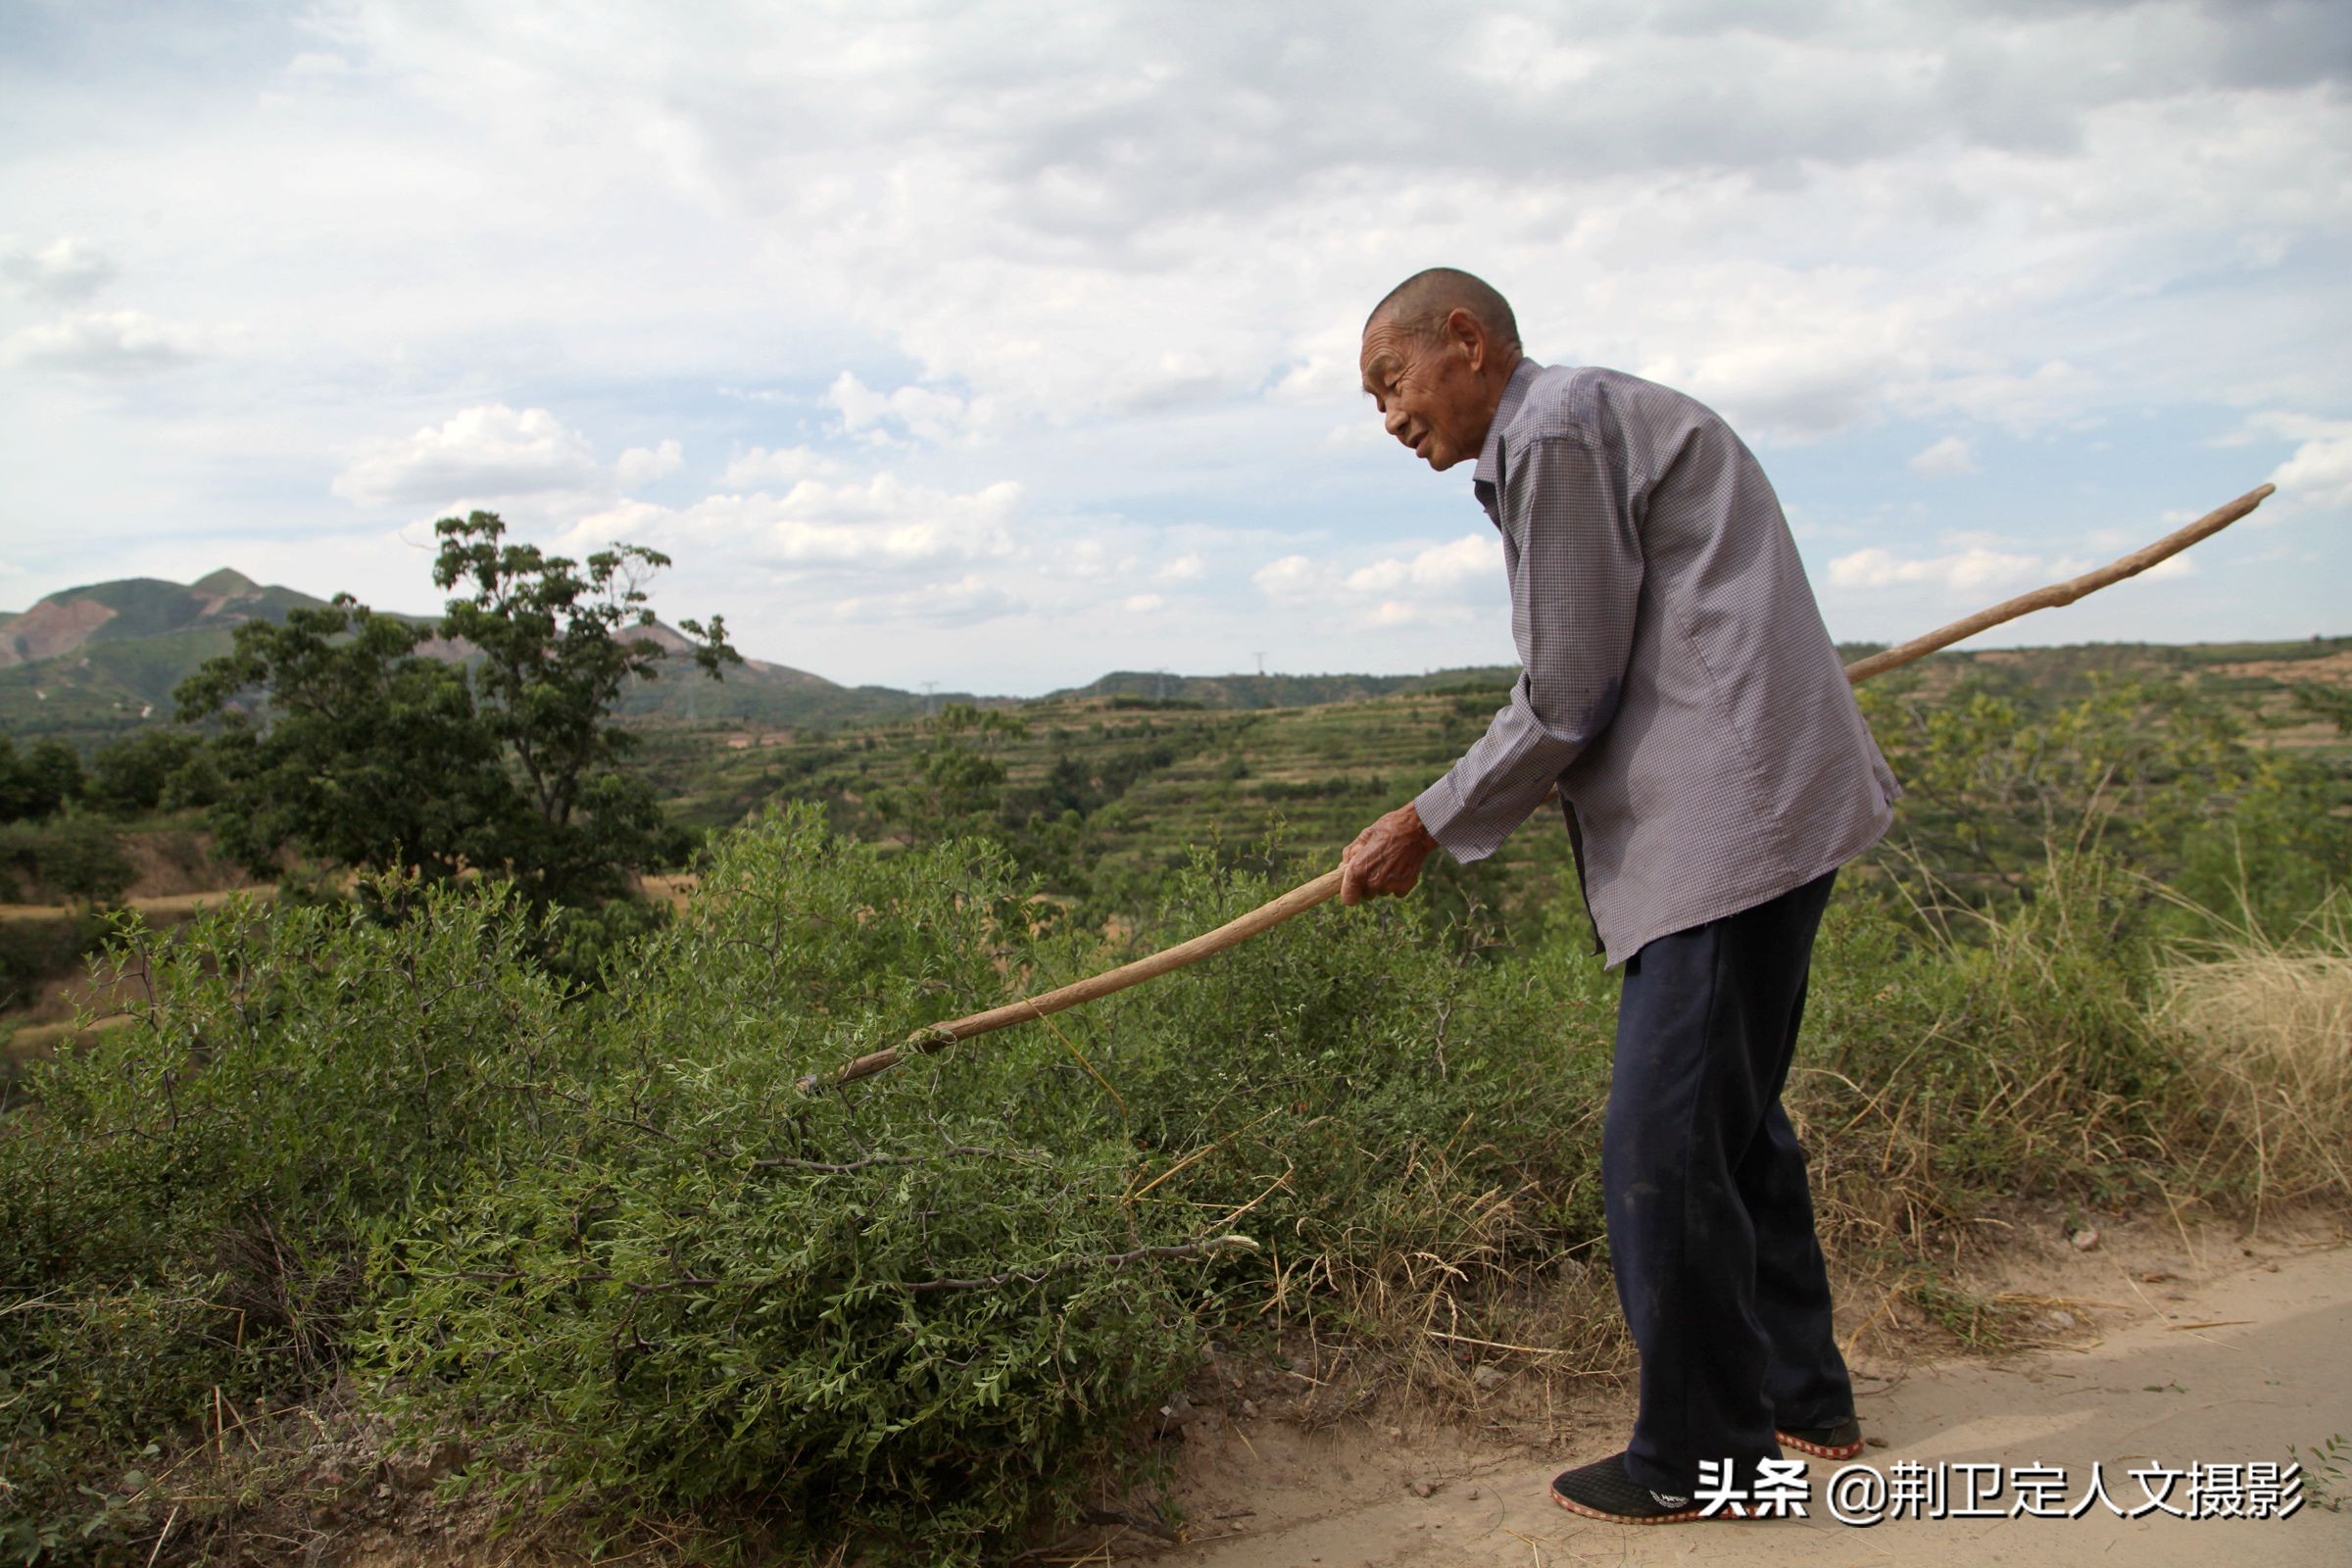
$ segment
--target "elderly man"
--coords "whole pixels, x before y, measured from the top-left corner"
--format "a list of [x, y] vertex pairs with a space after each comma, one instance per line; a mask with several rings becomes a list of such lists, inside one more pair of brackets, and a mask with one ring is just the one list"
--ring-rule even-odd
[[1689, 397], [1612, 369], [1541, 366], [1523, 356], [1512, 310], [1489, 284], [1445, 268], [1407, 278], [1372, 312], [1362, 335], [1361, 375], [1392, 435], [1437, 470], [1474, 460], [1473, 492], [1500, 533], [1522, 676], [1482, 739], [1421, 795], [1364, 829], [1345, 855], [1344, 902], [1409, 892], [1433, 848], [1465, 861], [1489, 856], [1557, 786], [1598, 942], [1624, 974], [1601, 1158], [1605, 1213], [1619, 1298], [1641, 1356], [1639, 1414], [1625, 1451], [1556, 1478], [1553, 1497], [1575, 1513], [1634, 1524], [1700, 1518], [1714, 1480], [1740, 1489], [1785, 1448], [1839, 1459], [1861, 1451], [1850, 1384], [1838, 1350], [1801, 1151], [1780, 1101], [1802, 1012], [1812, 942], [1837, 868], [1885, 833], [1897, 789], [1855, 706], [1773, 492], [1753, 456], [1721, 418]]

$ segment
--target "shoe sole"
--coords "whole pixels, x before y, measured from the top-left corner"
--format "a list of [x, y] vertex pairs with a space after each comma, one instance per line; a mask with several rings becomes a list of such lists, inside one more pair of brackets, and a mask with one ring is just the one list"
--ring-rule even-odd
[[1632, 1526], [1651, 1526], [1733, 1516], [1728, 1513], [1710, 1516], [1696, 1506], [1684, 1510], [1643, 1517], [1638, 1517], [1613, 1513], [1572, 1500], [1561, 1494], [1556, 1489], [1549, 1489], [1552, 1499], [1564, 1509], [1576, 1515], [1600, 1521]]
[[1794, 1449], [1813, 1456], [1836, 1460], [1850, 1459], [1859, 1455], [1866, 1446], [1865, 1440], [1857, 1440], [1849, 1444], [1833, 1446], [1814, 1444], [1782, 1432], [1776, 1432], [1775, 1436], [1782, 1447]]

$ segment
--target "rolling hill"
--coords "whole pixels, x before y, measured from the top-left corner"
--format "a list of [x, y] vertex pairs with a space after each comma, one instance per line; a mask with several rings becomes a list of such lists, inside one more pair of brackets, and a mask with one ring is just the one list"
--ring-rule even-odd
[[[55, 737], [87, 747], [145, 724], [171, 721], [173, 689], [205, 662], [229, 651], [236, 626], [254, 619], [282, 620], [289, 610], [326, 603], [290, 588], [262, 585], [225, 567], [186, 586], [154, 578], [130, 578], [61, 590], [20, 612], [0, 612], [0, 730], [21, 738]], [[697, 722], [740, 721], [770, 726], [825, 726], [920, 714], [929, 700], [949, 700], [964, 694], [937, 694], [937, 698], [877, 686], [848, 687], [783, 664], [749, 660], [716, 684], [683, 669], [679, 675], [633, 687], [624, 700], [623, 713], [642, 719]], [[427, 656], [462, 661], [473, 651], [462, 643], [435, 640], [422, 646]], [[645, 633], [672, 654], [688, 646], [674, 629], [658, 624]]]

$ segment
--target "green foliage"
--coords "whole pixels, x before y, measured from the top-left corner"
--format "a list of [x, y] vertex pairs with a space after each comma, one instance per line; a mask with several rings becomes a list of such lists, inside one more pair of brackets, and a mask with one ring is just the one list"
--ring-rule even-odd
[[1863, 688], [1858, 697], [1906, 794], [1897, 833], [1910, 852], [1906, 877], [1917, 896], [1934, 903], [1955, 894], [1978, 906], [2006, 906], [2033, 888], [2049, 846], [2101, 847], [2227, 920], [2286, 930], [2352, 875], [2352, 779], [2320, 758], [2257, 745], [2244, 717], [2187, 686], [2106, 680], [2093, 672], [2084, 697], [2041, 704], [1968, 681], [1933, 697], [1914, 684]]
[[[505, 527], [496, 514], [478, 512], [439, 520], [435, 585], [460, 591], [447, 605], [440, 635], [469, 644], [481, 654], [472, 681], [480, 724], [513, 765], [530, 810], [528, 837], [508, 841], [504, 858], [560, 902], [574, 903], [612, 895], [626, 869], [673, 860], [684, 848], [664, 827], [659, 804], [646, 781], [614, 770], [634, 740], [612, 717], [625, 685], [655, 676], [663, 650], [651, 638], [626, 636], [625, 628], [655, 623], [642, 583], [669, 558], [643, 547], [621, 544], [578, 562], [504, 541]], [[707, 628], [693, 619], [682, 621], [696, 666], [713, 679], [740, 657], [725, 641], [723, 619], [714, 616]]]
[[2300, 711], [2332, 724], [2340, 735], [2352, 736], [2352, 692], [2339, 687], [2303, 683], [2291, 687], [2293, 700]]
[[[109, 917], [93, 906], [59, 918], [0, 920], [0, 1009], [16, 1009], [31, 1004], [43, 980], [72, 971], [82, 957], [100, 949], [110, 928]], [[0, 888], [8, 903], [24, 888]], [[10, 835], [24, 829], [0, 830], [0, 844]]]
[[[504, 526], [493, 514], [442, 519], [435, 582], [463, 590], [437, 628], [371, 611], [348, 597], [237, 627], [232, 653], [205, 663], [178, 691], [182, 720], [218, 719], [223, 730], [214, 748], [222, 781], [214, 819], [224, 849], [262, 875], [273, 870], [289, 843], [314, 857], [364, 868], [410, 866], [438, 881], [469, 868], [504, 870], [541, 901], [590, 906], [623, 891], [628, 872], [681, 859], [688, 842], [668, 826], [648, 781], [617, 769], [633, 739], [612, 716], [625, 683], [654, 674], [662, 649], [651, 639], [620, 636], [623, 627], [653, 623], [641, 582], [667, 558], [625, 545], [579, 563], [503, 542]], [[697, 664], [712, 675], [736, 657], [715, 618], [708, 630], [688, 620]], [[434, 635], [463, 641], [480, 654], [472, 669], [417, 652]]]
[[0, 902], [64, 903], [90, 906], [114, 904], [134, 879], [134, 869], [115, 829], [88, 815], [76, 812], [36, 822], [15, 822], [0, 828]]
[[0, 823], [43, 820], [54, 815], [81, 797], [84, 785], [83, 769], [76, 752], [57, 741], [40, 741], [20, 757], [10, 736], [0, 733]]
[[996, 755], [1003, 741], [1027, 735], [1026, 725], [1018, 717], [1001, 709], [981, 709], [971, 704], [949, 703], [926, 725], [929, 743], [917, 760], [908, 784], [878, 797], [874, 809], [909, 844], [931, 844], [989, 830], [999, 812], [1006, 770]]
[[[371, 611], [344, 594], [327, 607], [291, 610], [282, 623], [253, 620], [236, 628], [232, 653], [208, 662], [177, 693], [182, 722], [217, 718], [223, 728], [214, 746], [222, 788], [212, 818], [223, 852], [260, 876], [274, 872], [284, 845], [340, 864], [376, 868], [409, 865], [437, 880], [454, 876], [464, 865], [500, 865], [522, 827], [521, 804], [505, 769], [494, 732], [480, 721], [464, 669], [416, 653], [431, 628]], [[265, 707], [260, 719], [244, 706], [257, 691]]]
[[92, 759], [85, 798], [90, 808], [117, 817], [133, 817], [161, 810], [212, 806], [219, 797], [221, 781], [202, 736], [190, 730], [154, 729], [141, 731], [100, 747]]
[[122, 916], [109, 970], [144, 969], [129, 1025], [66, 1045], [28, 1080], [38, 1110], [0, 1119], [0, 1478], [12, 1506], [0, 1512], [0, 1550], [16, 1558], [74, 1557], [158, 1532], [170, 1503], [159, 1485], [122, 1479], [123, 1459], [151, 1444], [175, 1448], [201, 1430], [215, 1389], [232, 1402], [318, 1386], [373, 1309], [360, 1267], [369, 1236], [467, 1180], [497, 1181], [524, 1127], [517, 1093], [561, 1036], [554, 985], [521, 960], [529, 925], [514, 899], [490, 889], [429, 891], [415, 882], [379, 894], [413, 906], [412, 918], [388, 927], [351, 909], [233, 903], [169, 934]]

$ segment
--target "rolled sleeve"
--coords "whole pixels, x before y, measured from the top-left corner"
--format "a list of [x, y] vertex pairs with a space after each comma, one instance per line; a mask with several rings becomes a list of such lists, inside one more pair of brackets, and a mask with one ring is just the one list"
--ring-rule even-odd
[[1498, 510], [1522, 674], [1484, 736], [1413, 803], [1426, 830], [1458, 861], [1490, 856], [1532, 811], [1614, 716], [1623, 691], [1644, 570], [1640, 540], [1605, 461], [1583, 434], [1570, 432], [1544, 435], [1510, 453]]

